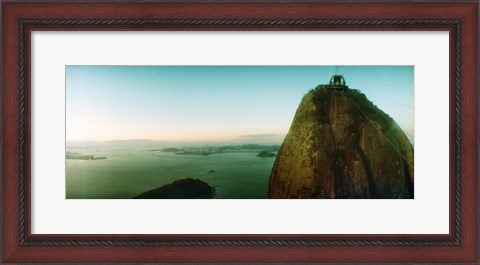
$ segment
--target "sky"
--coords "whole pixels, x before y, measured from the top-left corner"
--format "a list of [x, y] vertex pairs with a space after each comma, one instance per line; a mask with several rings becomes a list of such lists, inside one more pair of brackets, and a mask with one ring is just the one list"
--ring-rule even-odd
[[377, 106], [392, 117], [406, 133], [412, 142], [414, 133], [414, 66], [66, 66], [66, 141], [104, 141], [141, 139], [175, 141], [180, 142], [185, 141], [224, 142], [281, 143], [289, 128], [296, 110], [304, 94], [320, 84], [327, 84], [333, 74], [343, 74], [349, 88], [359, 89]]

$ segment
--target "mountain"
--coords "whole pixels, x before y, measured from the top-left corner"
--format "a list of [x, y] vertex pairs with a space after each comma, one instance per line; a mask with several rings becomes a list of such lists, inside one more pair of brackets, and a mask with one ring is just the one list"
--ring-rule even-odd
[[269, 180], [269, 198], [283, 198], [364, 199], [368, 198], [385, 199], [406, 199], [413, 198], [414, 184], [414, 150], [406, 135], [392, 118], [377, 107], [360, 91], [346, 87], [334, 87], [327, 85], [320, 85], [304, 96], [297, 110], [288, 133], [277, 154]]

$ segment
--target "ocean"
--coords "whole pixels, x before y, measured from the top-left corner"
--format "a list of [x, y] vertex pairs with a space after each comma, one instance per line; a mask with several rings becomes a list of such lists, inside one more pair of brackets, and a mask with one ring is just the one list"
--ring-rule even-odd
[[89, 160], [66, 159], [66, 199], [125, 199], [132, 198], [146, 191], [171, 183], [176, 180], [187, 178], [201, 179], [217, 189], [214, 199], [267, 199], [268, 181], [275, 157], [269, 157], [261, 158], [256, 156], [258, 152], [244, 152], [211, 154], [206, 156], [200, 155], [180, 155], [170, 152], [152, 151], [142, 147], [114, 147], [90, 146], [88, 147], [68, 147], [66, 152], [95, 155], [97, 157], [107, 157], [107, 159]]

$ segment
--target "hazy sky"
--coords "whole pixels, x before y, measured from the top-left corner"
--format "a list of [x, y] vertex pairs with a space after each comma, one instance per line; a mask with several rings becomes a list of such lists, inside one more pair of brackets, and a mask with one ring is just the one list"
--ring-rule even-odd
[[288, 130], [296, 110], [304, 94], [319, 84], [327, 84], [332, 74], [343, 74], [349, 87], [361, 90], [376, 105], [395, 119], [411, 139], [414, 131], [414, 81], [413, 66], [217, 66], [66, 66], [66, 141], [94, 141], [142, 139], [181, 141], [222, 141], [241, 140], [255, 142], [281, 142]]

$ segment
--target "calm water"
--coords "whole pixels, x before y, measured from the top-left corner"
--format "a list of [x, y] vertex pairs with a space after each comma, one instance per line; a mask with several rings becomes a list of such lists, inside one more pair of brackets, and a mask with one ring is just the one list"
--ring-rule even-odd
[[183, 178], [198, 178], [217, 188], [215, 199], [238, 199], [267, 198], [268, 180], [275, 157], [263, 158], [256, 157], [256, 153], [235, 153], [215, 154], [207, 156], [181, 155], [176, 155], [172, 153], [147, 151], [143, 148], [106, 148], [90, 147], [88, 148], [68, 148], [67, 151], [109, 157], [104, 160], [66, 160], [66, 195], [68, 199], [79, 198], [89, 198], [93, 199], [108, 198], [132, 198], [144, 192]]

